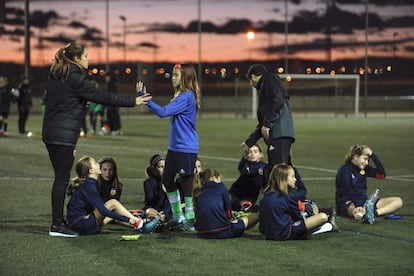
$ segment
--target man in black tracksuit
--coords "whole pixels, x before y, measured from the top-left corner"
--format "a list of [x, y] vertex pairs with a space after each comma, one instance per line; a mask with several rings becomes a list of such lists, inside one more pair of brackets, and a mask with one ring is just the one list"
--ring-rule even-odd
[[257, 115], [258, 123], [255, 129], [246, 140], [242, 143], [241, 147], [250, 147], [263, 137], [267, 147], [269, 174], [274, 165], [281, 163], [288, 163], [291, 145], [295, 140], [293, 120], [289, 103], [289, 96], [282, 84], [279, 77], [276, 73], [267, 72], [267, 69], [261, 64], [255, 64], [250, 67], [247, 74], [251, 86], [258, 90], [259, 98]]

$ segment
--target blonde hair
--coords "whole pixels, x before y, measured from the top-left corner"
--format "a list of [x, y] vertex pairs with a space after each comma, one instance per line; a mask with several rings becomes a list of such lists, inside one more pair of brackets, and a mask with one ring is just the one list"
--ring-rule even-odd
[[269, 176], [269, 179], [266, 185], [263, 190], [263, 193], [268, 194], [277, 191], [286, 196], [288, 195], [289, 189], [288, 182], [289, 170], [293, 170], [293, 167], [289, 165], [285, 164], [278, 164], [273, 167], [273, 168]]
[[368, 153], [365, 153], [365, 149], [369, 147], [366, 145], [361, 145], [357, 144], [350, 147], [348, 152], [345, 156], [345, 160], [344, 158], [345, 163], [350, 163], [354, 156], [360, 156]]

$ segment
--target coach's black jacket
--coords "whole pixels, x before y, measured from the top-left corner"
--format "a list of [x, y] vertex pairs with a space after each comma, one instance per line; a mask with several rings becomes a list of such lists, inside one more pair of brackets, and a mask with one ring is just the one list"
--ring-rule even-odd
[[72, 146], [76, 146], [77, 141], [79, 134], [82, 120], [84, 120], [86, 104], [89, 101], [106, 105], [113, 105], [127, 107], [131, 107], [135, 106], [135, 96], [122, 96], [111, 93], [107, 93], [101, 90], [94, 85], [81, 70], [78, 66], [70, 64], [70, 75], [67, 80], [54, 78], [50, 74], [47, 83], [47, 88], [45, 94], [45, 99], [46, 109], [43, 121], [42, 138], [44, 143], [49, 144], [54, 144]]
[[246, 140], [245, 143], [250, 147], [258, 141], [262, 137], [261, 132], [261, 128], [263, 125], [271, 129], [270, 132], [270, 139], [285, 138], [290, 138], [295, 139], [295, 136], [293, 120], [289, 103], [289, 97], [287, 92], [283, 86], [278, 75], [275, 73], [268, 72], [263, 74], [256, 87], [258, 91], [259, 97], [258, 109], [257, 112], [258, 124], [255, 129]]

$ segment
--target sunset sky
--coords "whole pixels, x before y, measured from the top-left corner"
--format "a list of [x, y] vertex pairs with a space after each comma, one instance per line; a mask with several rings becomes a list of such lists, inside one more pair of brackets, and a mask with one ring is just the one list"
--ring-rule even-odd
[[[160, 62], [165, 61], [197, 62], [199, 57], [199, 47], [197, 29], [198, 11], [197, 0], [109, 0], [110, 62], [123, 61], [123, 22], [119, 16], [126, 17], [126, 57], [128, 61]], [[221, 62], [251, 59], [279, 60], [284, 58], [285, 40], [284, 28], [285, 20], [285, 0], [201, 0], [202, 39], [201, 56], [203, 62]], [[360, 0], [289, 0], [288, 5], [288, 15], [289, 27], [288, 44], [289, 58], [305, 58], [324, 61], [350, 58], [363, 57], [365, 50], [365, 3]], [[106, 58], [105, 41], [106, 32], [105, 13], [106, 1], [89, 0], [85, 1], [37, 1], [31, 0], [30, 7], [32, 24], [31, 31], [31, 61], [33, 65], [48, 65], [56, 50], [74, 40], [84, 42], [89, 48], [90, 63], [105, 63]], [[414, 58], [414, 1], [408, 0], [378, 1], [369, 1], [369, 43], [368, 52], [370, 56], [396, 56]], [[6, 21], [0, 24], [0, 62], [24, 62], [23, 17], [24, 1], [6, 0]], [[254, 39], [248, 40], [245, 33], [249, 30], [255, 31]], [[331, 3], [329, 10], [327, 2]]]

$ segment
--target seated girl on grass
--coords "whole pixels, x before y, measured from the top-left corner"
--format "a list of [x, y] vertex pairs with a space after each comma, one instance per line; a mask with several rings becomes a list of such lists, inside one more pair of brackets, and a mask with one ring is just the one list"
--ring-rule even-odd
[[232, 208], [233, 211], [250, 211], [253, 206], [256, 202], [260, 193], [267, 181], [268, 173], [268, 164], [262, 161], [263, 157], [262, 149], [259, 145], [255, 144], [245, 150], [238, 166], [238, 170], [240, 174], [236, 181], [232, 185], [229, 190]]
[[86, 156], [81, 158], [77, 163], [76, 168], [77, 177], [73, 178], [68, 188], [68, 193], [71, 197], [67, 207], [67, 212], [68, 226], [73, 230], [77, 232], [81, 235], [90, 235], [99, 233], [103, 226], [114, 220], [119, 223], [125, 226], [130, 227], [136, 230], [142, 230], [145, 221], [140, 217], [134, 217], [117, 199], [111, 199], [105, 202], [101, 196], [98, 189], [97, 178], [101, 173], [100, 164], [96, 162], [94, 158]]
[[330, 216], [323, 212], [320, 212], [305, 219], [300, 213], [297, 200], [289, 196], [290, 191], [294, 189], [296, 181], [295, 172], [292, 166], [285, 164], [276, 164], [273, 168], [270, 174], [268, 182], [263, 191], [263, 197], [260, 202], [259, 208], [260, 220], [259, 230], [267, 240], [297, 240], [306, 239], [311, 234], [317, 234], [325, 232], [337, 232], [339, 229], [336, 223], [335, 214]]
[[211, 169], [206, 169], [195, 176], [193, 195], [193, 199], [195, 215], [195, 228], [197, 231], [197, 235], [202, 238], [219, 239], [224, 239], [238, 237], [242, 236], [245, 230], [254, 226], [259, 221], [258, 213], [253, 213], [250, 215], [237, 219], [232, 219], [231, 212], [230, 198], [227, 187], [221, 181], [221, 176], [218, 171]]
[[[378, 216], [390, 214], [402, 208], [403, 202], [399, 196], [379, 198], [378, 192], [368, 197], [367, 192], [367, 177], [380, 179], [384, 179], [386, 175], [385, 170], [380, 160], [370, 147], [363, 145], [354, 145], [349, 150], [345, 157], [345, 163], [338, 169], [336, 177], [336, 204], [338, 212], [341, 216], [352, 217], [355, 221], [373, 224]], [[371, 159], [375, 166], [368, 165]]]

